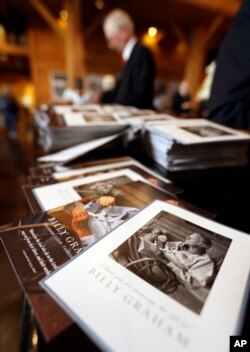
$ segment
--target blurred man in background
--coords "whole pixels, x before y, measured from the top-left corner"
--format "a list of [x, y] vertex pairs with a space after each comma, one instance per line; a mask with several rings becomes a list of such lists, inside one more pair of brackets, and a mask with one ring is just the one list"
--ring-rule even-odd
[[191, 111], [191, 96], [189, 90], [189, 84], [187, 80], [182, 80], [179, 85], [177, 91], [173, 94], [172, 101], [172, 108], [174, 113], [179, 116], [186, 117]]
[[231, 127], [242, 129], [250, 130], [250, 0], [244, 0], [229, 32], [220, 49], [216, 63], [216, 67], [209, 104], [209, 108], [210, 118], [217, 122], [223, 123]]
[[121, 55], [122, 65], [121, 69], [118, 75], [115, 87], [113, 89], [102, 94], [100, 98], [100, 102], [105, 103], [114, 103], [146, 109], [152, 109], [153, 105], [153, 90], [155, 70], [153, 58], [151, 52], [139, 42], [134, 33], [134, 23], [130, 16], [125, 11], [118, 9], [116, 9], [107, 15], [104, 21], [103, 29], [109, 48]]
[[9, 88], [8, 87], [4, 87], [1, 91], [0, 96], [0, 111], [4, 117], [7, 133], [9, 138], [13, 139], [17, 139], [18, 111], [18, 106], [16, 101]]

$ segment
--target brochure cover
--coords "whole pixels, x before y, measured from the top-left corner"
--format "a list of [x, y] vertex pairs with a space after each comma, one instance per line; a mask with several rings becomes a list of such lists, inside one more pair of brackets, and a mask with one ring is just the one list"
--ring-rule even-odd
[[73, 179], [85, 177], [97, 174], [105, 173], [123, 169], [128, 168], [133, 171], [144, 177], [145, 181], [149, 182], [158, 187], [172, 194], [177, 194], [181, 193], [181, 190], [173, 185], [170, 180], [159, 175], [149, 169], [140, 163], [135, 160], [131, 158], [130, 160], [120, 161], [108, 163], [98, 164], [94, 166], [87, 166], [80, 168], [75, 168], [71, 169], [69, 168], [46, 175], [28, 177], [28, 180], [31, 185], [46, 185], [55, 183], [68, 181]]
[[108, 143], [122, 136], [120, 135], [122, 134], [114, 134], [110, 136], [94, 139], [59, 151], [52, 154], [52, 153], [48, 155], [42, 156], [38, 158], [38, 162], [53, 163], [60, 163], [64, 164], [69, 162], [87, 153]]
[[[216, 214], [207, 211], [182, 200], [176, 197], [176, 193], [180, 193], [180, 190], [171, 184], [165, 183], [167, 180], [153, 173], [136, 162], [129, 168], [114, 168], [108, 169], [103, 173], [103, 165], [100, 165], [94, 168], [95, 172], [86, 174], [84, 178], [81, 174], [81, 178], [41, 187], [29, 185], [23, 185], [23, 190], [30, 207], [34, 214], [42, 212], [46, 210], [52, 209], [65, 204], [80, 200], [82, 195], [78, 191], [80, 187], [87, 188], [91, 187], [95, 188], [96, 186], [95, 181], [99, 185], [105, 184], [105, 187], [109, 188], [113, 184], [121, 182], [126, 182], [140, 180], [150, 185], [154, 188], [164, 193], [169, 202], [176, 205], [190, 210], [207, 218], [214, 218]], [[41, 177], [45, 179], [45, 175]], [[91, 192], [90, 188], [87, 192]]]
[[139, 181], [146, 182], [150, 184], [154, 187], [161, 190], [167, 194], [169, 198], [174, 197], [173, 195], [148, 181], [142, 176], [138, 173], [130, 169], [126, 168], [115, 171], [106, 173], [97, 174], [99, 173], [94, 173], [94, 175], [80, 178], [68, 181], [40, 187], [23, 186], [23, 190], [31, 208], [34, 213], [42, 212], [48, 210], [79, 200], [83, 197], [80, 191], [79, 193], [79, 189], [86, 184], [92, 183], [94, 188], [96, 183], [96, 182], [107, 183], [110, 185], [116, 184], [122, 180], [122, 182]]
[[86, 251], [40, 283], [102, 350], [123, 352], [132, 351], [190, 351], [194, 352], [229, 351], [229, 335], [237, 335], [248, 284], [250, 261], [249, 255], [250, 247], [250, 239], [248, 235], [224, 226], [188, 211], [160, 201], [155, 201]]
[[77, 186], [77, 192], [82, 196], [78, 202], [64, 205], [59, 208], [38, 214], [8, 225], [0, 231], [0, 237], [17, 276], [25, 291], [46, 339], [50, 340], [69, 326], [72, 322], [69, 318], [39, 286], [38, 281], [58, 268], [63, 264], [129, 218], [137, 213], [139, 209], [150, 203], [155, 198], [167, 200], [166, 194], [144, 182], [138, 181], [133, 182], [124, 175], [111, 181], [91, 183]]
[[98, 113], [99, 111], [101, 114], [102, 110], [102, 109], [100, 105], [96, 104], [92, 104], [76, 105], [59, 105], [55, 104], [51, 106], [52, 113], [59, 115], [72, 112], [73, 111], [92, 112]]
[[51, 163], [46, 163], [48, 164], [43, 163], [45, 164], [39, 164], [35, 166], [29, 168], [29, 172], [31, 176], [37, 176], [35, 177], [44, 176], [50, 176], [53, 172], [64, 171], [68, 169], [66, 167]]
[[69, 169], [74, 169], [92, 166], [95, 166], [101, 164], [119, 162], [131, 160], [133, 160], [131, 157], [127, 156], [121, 156], [123, 157], [118, 157], [93, 160], [75, 164], [68, 166], [68, 167], [53, 163], [48, 164], [42, 163], [38, 163], [38, 164], [34, 166], [29, 168], [29, 172], [31, 176], [48, 176], [52, 174], [53, 173], [58, 172], [65, 171]]
[[160, 135], [164, 138], [169, 138], [177, 141], [183, 144], [197, 144], [221, 142], [228, 142], [239, 141], [246, 142], [250, 140], [250, 138], [248, 134], [232, 129], [210, 121], [205, 119], [187, 119], [185, 120], [175, 120], [168, 122], [159, 122], [147, 124], [145, 128], [150, 131]]
[[120, 124], [121, 123], [119, 119], [112, 115], [89, 112], [67, 112], [61, 116], [63, 121], [62, 127], [81, 126], [83, 126], [94, 125], [98, 127], [101, 126], [104, 128], [109, 124], [114, 125]]

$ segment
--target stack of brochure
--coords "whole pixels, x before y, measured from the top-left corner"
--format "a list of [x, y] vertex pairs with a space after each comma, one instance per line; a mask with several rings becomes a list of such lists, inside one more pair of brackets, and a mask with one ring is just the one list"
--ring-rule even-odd
[[138, 129], [143, 129], [145, 123], [156, 123], [161, 122], [159, 123], [173, 121], [173, 120], [177, 120], [176, 118], [168, 114], [163, 114], [148, 112], [149, 113], [139, 112], [138, 113], [129, 115], [126, 115], [122, 113], [115, 113], [114, 115], [121, 119], [127, 124], [135, 130]]
[[120, 120], [111, 114], [107, 113], [98, 105], [75, 106], [65, 105], [57, 105], [45, 108], [43, 107], [37, 110], [35, 116], [37, 136], [36, 140], [39, 146], [43, 148], [45, 152], [55, 151], [95, 139], [112, 135], [125, 130], [127, 126]]
[[38, 186], [51, 184], [68, 181], [78, 178], [89, 176], [96, 173], [105, 173], [123, 168], [128, 168], [139, 173], [154, 183], [154, 185], [166, 190], [167, 191], [172, 194], [177, 194], [181, 192], [180, 189], [173, 185], [171, 181], [157, 174], [129, 156], [123, 156], [125, 157], [108, 158], [75, 164], [69, 166], [60, 164], [50, 163], [40, 164], [34, 167], [30, 168], [30, 174], [27, 178], [30, 185]]
[[85, 105], [56, 105], [48, 106], [42, 105], [37, 111], [35, 115], [37, 135], [37, 143], [47, 152], [55, 151], [98, 138], [109, 136], [122, 131], [126, 130], [126, 127], [130, 126], [127, 136], [142, 129], [144, 123], [148, 121], [169, 121], [176, 118], [166, 114], [156, 114], [153, 110], [139, 109], [133, 107], [114, 104], [114, 105], [87, 104]]
[[[1, 228], [0, 237], [18, 278], [22, 285], [42, 332], [47, 340], [53, 339], [75, 321], [102, 350], [115, 351], [163, 351], [167, 348], [172, 351], [200, 351], [202, 345], [204, 351], [210, 351], [211, 345], [205, 342], [210, 340], [218, 345], [219, 350], [227, 350], [228, 336], [239, 332], [247, 289], [249, 266], [249, 236], [213, 222], [214, 215], [183, 201], [175, 195], [180, 192], [170, 181], [156, 174], [130, 157], [122, 157], [88, 162], [76, 165], [72, 168], [56, 164], [43, 164], [29, 170], [32, 176], [37, 178], [37, 185], [31, 184], [23, 187], [27, 199], [33, 214], [26, 218]], [[203, 252], [196, 255], [187, 249], [197, 237]], [[187, 258], [182, 270], [172, 258], [176, 254], [181, 258]], [[44, 185], [43, 177], [50, 178], [52, 184]], [[196, 265], [186, 271], [185, 266], [195, 261]], [[109, 315], [109, 324], [104, 323]]]
[[40, 157], [37, 159], [39, 162], [54, 163], [59, 163], [64, 164], [69, 162], [79, 157], [84, 155], [93, 150], [99, 149], [100, 147], [105, 148], [111, 148], [116, 147], [121, 145], [122, 141], [121, 136], [122, 138], [122, 133], [118, 134], [114, 134], [110, 136], [91, 140], [80, 144], [75, 145], [47, 155]]
[[170, 171], [177, 171], [220, 167], [233, 166], [241, 166], [246, 165], [248, 161], [247, 152], [250, 139], [250, 135], [217, 124], [204, 119], [192, 119], [188, 120], [174, 120], [167, 122], [149, 122], [145, 124], [144, 140], [146, 153], [159, 164]]

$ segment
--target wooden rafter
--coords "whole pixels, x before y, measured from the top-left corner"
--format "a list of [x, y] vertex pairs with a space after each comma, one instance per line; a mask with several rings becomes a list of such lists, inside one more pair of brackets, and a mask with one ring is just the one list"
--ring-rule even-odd
[[188, 41], [187, 37], [185, 33], [182, 29], [180, 25], [175, 22], [171, 21], [170, 20], [169, 24], [173, 32], [176, 36], [180, 42], [184, 43], [186, 47], [188, 45]]
[[0, 53], [3, 53], [8, 55], [23, 56], [29, 56], [29, 48], [26, 46], [24, 47], [16, 45], [5, 43], [0, 43]]
[[226, 16], [232, 17], [235, 16], [235, 15], [238, 10], [240, 5], [240, 1], [230, 0], [223, 0], [225, 1], [217, 0], [176, 0], [183, 3], [187, 3], [189, 5], [193, 5], [193, 6], [223, 14]]
[[73, 88], [75, 79], [78, 77], [82, 77], [86, 70], [85, 65], [85, 58], [84, 37], [84, 33], [82, 28], [81, 17], [81, 0], [64, 0], [64, 7], [68, 14], [68, 24], [66, 32], [65, 50], [66, 60], [66, 71], [68, 79], [68, 84], [70, 88]]
[[65, 33], [58, 24], [56, 20], [47, 7], [39, 0], [29, 0], [29, 1], [31, 4], [41, 16], [54, 31], [60, 38], [61, 40], [65, 41]]
[[224, 21], [225, 20], [225, 16], [223, 15], [218, 15], [214, 20], [206, 31], [204, 35], [203, 40], [201, 44], [203, 47], [207, 47], [209, 43], [209, 42], [214, 34]]
[[96, 34], [95, 33], [97, 30], [102, 24], [103, 19], [103, 15], [101, 13], [100, 15], [95, 18], [95, 19], [91, 24], [85, 31], [84, 34], [85, 40], [89, 39], [92, 34]]

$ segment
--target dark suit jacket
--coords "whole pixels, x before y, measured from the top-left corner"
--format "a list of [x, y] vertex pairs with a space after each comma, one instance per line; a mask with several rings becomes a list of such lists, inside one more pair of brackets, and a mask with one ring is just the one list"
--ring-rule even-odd
[[250, 129], [250, 0], [244, 0], [231, 28], [224, 42], [221, 47], [217, 60], [217, 64], [209, 103], [210, 119], [226, 124], [232, 127], [243, 129]]
[[189, 94], [183, 95], [181, 95], [178, 91], [176, 92], [175, 92], [172, 98], [172, 108], [175, 113], [179, 115], [190, 112], [190, 109], [188, 108], [184, 108], [183, 109], [182, 104], [186, 102], [190, 102], [191, 98]]
[[117, 82], [115, 88], [112, 90], [104, 93], [101, 98], [102, 103], [115, 103], [130, 106], [134, 106], [138, 108], [153, 108], [153, 90], [155, 70], [153, 58], [151, 52], [145, 47], [138, 42], [137, 42], [134, 47], [127, 63], [122, 68], [117, 78]]

